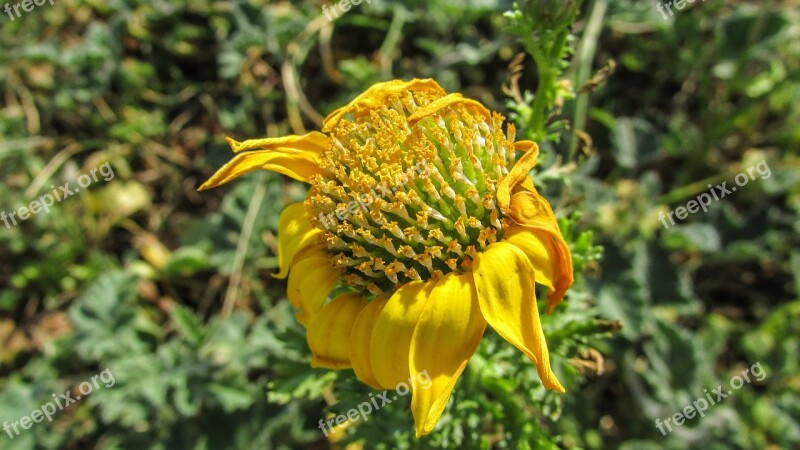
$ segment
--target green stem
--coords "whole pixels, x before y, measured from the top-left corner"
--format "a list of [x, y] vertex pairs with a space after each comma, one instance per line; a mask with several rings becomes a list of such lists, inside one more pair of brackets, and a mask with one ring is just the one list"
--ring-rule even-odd
[[699, 181], [675, 189], [665, 194], [657, 199], [657, 203], [668, 205], [680, 200], [686, 199], [697, 195], [701, 192], [709, 190], [708, 185], [711, 184], [712, 188], [717, 184], [727, 179], [730, 175], [726, 173], [719, 175], [715, 175]]
[[540, 142], [544, 140], [546, 131], [546, 115], [551, 103], [552, 89], [558, 74], [557, 69], [550, 66], [550, 62], [546, 56], [538, 49], [535, 42], [531, 42], [528, 50], [533, 55], [537, 70], [539, 80], [534, 100], [534, 103], [529, 123], [529, 130], [531, 130], [531, 139], [535, 141]]
[[[597, 43], [608, 4], [608, 0], [597, 0], [592, 7], [587, 27], [582, 37], [578, 58], [578, 68], [575, 86], [579, 87], [583, 85], [588, 81], [592, 71], [592, 64], [596, 51]], [[576, 100], [573, 121], [573, 130], [583, 130], [587, 123], [589, 99], [588, 94], [583, 94], [578, 96]], [[569, 137], [569, 160], [572, 160], [578, 145], [578, 140], [574, 133]]]

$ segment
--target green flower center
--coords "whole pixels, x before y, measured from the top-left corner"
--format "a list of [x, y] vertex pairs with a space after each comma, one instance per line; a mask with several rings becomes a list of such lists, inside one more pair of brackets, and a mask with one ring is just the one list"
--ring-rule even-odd
[[450, 272], [471, 271], [473, 256], [502, 237], [503, 217], [496, 204], [497, 185], [515, 162], [514, 125], [508, 125], [508, 136], [501, 131], [503, 117], [495, 113], [488, 119], [461, 105], [450, 105], [418, 120], [408, 121], [412, 114], [435, 99], [423, 92], [408, 92], [388, 99], [381, 107], [338, 122], [330, 134], [331, 147], [321, 157], [324, 175], [313, 176], [306, 205], [315, 226], [324, 231], [324, 241], [335, 265], [343, 271], [343, 279], [350, 286], [376, 294], [393, 291], [408, 281], [437, 279]]

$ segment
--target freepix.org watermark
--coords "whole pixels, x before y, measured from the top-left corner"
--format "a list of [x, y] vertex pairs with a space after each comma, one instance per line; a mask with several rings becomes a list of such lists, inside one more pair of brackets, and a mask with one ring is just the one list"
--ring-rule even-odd
[[101, 166], [94, 168], [88, 173], [81, 174], [76, 180], [79, 187], [70, 188], [70, 182], [58, 187], [50, 185], [51, 193], [45, 194], [41, 196], [36, 200], [31, 201], [29, 205], [21, 207], [10, 212], [4, 210], [0, 212], [0, 219], [8, 229], [18, 224], [17, 219], [23, 221], [42, 212], [49, 213], [51, 208], [56, 202], [60, 202], [67, 198], [80, 192], [80, 188], [86, 188], [94, 182], [98, 182], [98, 172], [102, 176], [104, 181], [108, 182], [114, 178], [115, 174], [109, 163], [105, 162]]
[[658, 418], [655, 421], [655, 425], [664, 436], [669, 432], [673, 432], [671, 421], [676, 427], [683, 425], [687, 419], [691, 419], [698, 415], [701, 417], [705, 417], [705, 412], [709, 407], [719, 403], [745, 385], [745, 381], [750, 384], [751, 380], [749, 375], [753, 375], [756, 381], [763, 381], [767, 375], [759, 361], [749, 368], [744, 369], [741, 374], [732, 377], [729, 384], [732, 389], [724, 390], [722, 385], [718, 385], [712, 392], [708, 392], [708, 388], [704, 390], [705, 396], [696, 399], [692, 404], [685, 407], [680, 411], [664, 419]]
[[37, 6], [41, 6], [47, 3], [54, 6], [54, 0], [22, 0], [24, 1], [13, 3], [6, 3], [4, 6], [4, 10], [6, 14], [10, 17], [11, 21], [21, 17], [20, 8], [24, 13], [30, 12]]
[[323, 4], [322, 10], [329, 22], [332, 22], [342, 15], [350, 10], [352, 6], [358, 6], [364, 1], [368, 4], [371, 4], [371, 0], [345, 0], [341, 0], [337, 2], [334, 2], [330, 5]]
[[344, 414], [339, 415], [326, 421], [320, 418], [319, 427], [327, 438], [329, 431], [334, 433], [334, 428], [344, 426], [348, 420], [353, 421], [360, 419], [366, 422], [369, 420], [368, 416], [373, 412], [378, 410], [384, 406], [391, 403], [400, 396], [404, 396], [410, 392], [410, 385], [416, 388], [428, 389], [432, 386], [432, 381], [427, 371], [427, 369], [408, 379], [408, 384], [405, 382], [400, 382], [395, 388], [396, 394], [390, 400], [388, 391], [384, 391], [376, 396], [371, 393], [369, 394], [370, 400], [361, 403], [355, 408], [350, 409]]
[[665, 5], [660, 2], [657, 3], [656, 7], [657, 11], [661, 14], [664, 20], [668, 19], [666, 12], [668, 11], [670, 17], [674, 15], [672, 8], [673, 4], [677, 10], [683, 10], [688, 4], [692, 4], [698, 1], [704, 2], [705, 0], [675, 0], [673, 1], [667, 1]]
[[73, 397], [72, 389], [68, 390], [63, 394], [52, 394], [53, 400], [43, 405], [29, 414], [16, 421], [10, 423], [7, 421], [3, 421], [3, 429], [8, 435], [11, 440], [20, 435], [20, 429], [27, 430], [31, 428], [34, 423], [42, 423], [46, 417], [48, 422], [52, 422], [54, 416], [58, 411], [62, 411], [67, 408], [72, 404], [77, 402], [89, 395], [96, 389], [100, 387], [98, 380], [103, 382], [104, 387], [109, 388], [113, 387], [116, 381], [114, 376], [110, 369], [106, 368], [105, 370], [91, 377], [89, 381], [85, 381], [79, 384], [77, 388], [80, 394]]
[[[369, 207], [376, 199], [391, 195], [396, 188], [390, 188], [388, 184], [384, 180], [377, 188], [373, 188], [370, 193], [363, 193], [359, 195], [357, 199], [350, 201], [346, 206], [340, 206], [333, 212], [326, 215], [320, 213], [318, 217], [319, 221], [327, 230], [336, 229], [337, 222], [334, 219], [334, 215], [341, 221], [347, 220], [351, 215], [356, 213], [359, 209], [363, 209], [364, 213], [369, 213]], [[426, 178], [430, 175], [430, 171], [425, 161], [421, 161], [404, 173], [397, 174], [396, 185], [404, 186], [418, 178]], [[417, 169], [415, 174], [413, 169]]]
[[[690, 200], [685, 207], [681, 206], [669, 211], [666, 215], [662, 210], [658, 216], [663, 225], [666, 229], [675, 224], [674, 216], [681, 220], [686, 219], [689, 214], [697, 213], [701, 208], [704, 212], [708, 212], [708, 207], [711, 203], [719, 200], [731, 194], [737, 190], [737, 186], [742, 187], [748, 184], [748, 182], [755, 179], [754, 171], [759, 174], [761, 180], [771, 177], [771, 171], [765, 159], [733, 177], [736, 185], [728, 188], [727, 181], [713, 187], [708, 183], [709, 191], [703, 193], [697, 196], [695, 200]], [[670, 224], [668, 225], [666, 219], [669, 219]]]

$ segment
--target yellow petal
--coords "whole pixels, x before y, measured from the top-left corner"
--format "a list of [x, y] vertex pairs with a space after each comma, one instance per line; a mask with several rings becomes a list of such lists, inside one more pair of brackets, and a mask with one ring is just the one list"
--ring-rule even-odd
[[537, 145], [530, 141], [520, 141], [522, 148], [527, 148], [526, 152], [516, 163], [506, 176], [498, 183], [497, 192], [498, 205], [503, 212], [506, 213], [510, 203], [512, 189], [520, 183], [522, 183], [528, 178], [528, 174], [536, 164], [539, 150]]
[[239, 142], [229, 138], [227, 140], [232, 149], [237, 155], [222, 167], [199, 188], [200, 191], [216, 187], [247, 173], [257, 170], [271, 170], [291, 177], [299, 181], [308, 182], [313, 174], [321, 174], [322, 170], [319, 166], [319, 160], [320, 154], [329, 147], [327, 135], [315, 131], [305, 135], [276, 138], [256, 139]]
[[292, 267], [288, 280], [287, 296], [291, 304], [298, 309], [297, 317], [299, 322], [304, 325], [321, 310], [325, 300], [339, 280], [340, 274], [331, 264], [331, 260], [326, 257], [315, 256], [297, 261]]
[[536, 152], [536, 156], [538, 156], [538, 147], [535, 142], [528, 140], [515, 141], [514, 145], [515, 149], [525, 152], [533, 151]]
[[407, 91], [417, 91], [428, 92], [441, 97], [447, 94], [433, 79], [414, 79], [409, 81], [396, 80], [385, 82], [375, 84], [357, 97], [347, 105], [336, 110], [326, 117], [323, 123], [322, 132], [330, 132], [343, 117], [352, 112], [357, 116], [368, 114], [368, 110], [380, 108], [387, 97], [401, 94]]
[[485, 106], [474, 100], [465, 98], [458, 93], [448, 95], [420, 108], [407, 118], [409, 124], [413, 124], [422, 119], [454, 105], [458, 105], [462, 108], [470, 109], [487, 119], [491, 119], [491, 114]]
[[338, 369], [350, 368], [349, 347], [350, 336], [354, 323], [362, 309], [369, 303], [357, 293], [346, 293], [335, 298], [324, 306], [320, 312], [310, 320], [308, 329], [307, 340], [312, 353], [311, 367]]
[[513, 244], [522, 250], [528, 257], [532, 265], [535, 272], [535, 282], [546, 286], [551, 293], [555, 288], [554, 280], [555, 278], [553, 261], [557, 259], [555, 256], [551, 256], [552, 246], [535, 233], [519, 226], [513, 226], [504, 231], [503, 241]]
[[411, 407], [415, 420], [417, 437], [428, 434], [434, 429], [446, 406], [452, 391], [460, 375], [478, 346], [486, 326], [486, 322], [481, 314], [472, 273], [460, 274], [450, 273], [438, 281], [431, 293], [418, 322], [412, 338], [409, 359], [410, 372], [416, 377], [421, 373], [426, 373], [431, 382], [426, 385], [415, 384], [412, 388], [413, 393]]
[[535, 191], [535, 188], [533, 182], [530, 177], [526, 177], [512, 192], [514, 192], [517, 190], [522, 190]]
[[512, 195], [509, 207], [507, 213], [514, 223], [523, 226], [549, 228], [553, 226], [557, 226], [557, 220], [547, 200], [535, 191], [521, 190]]
[[407, 381], [410, 375], [409, 362], [409, 353], [412, 336], [420, 315], [433, 287], [435, 282], [414, 281], [405, 284], [395, 291], [381, 312], [376, 322], [370, 341], [370, 358], [374, 375], [379, 384], [383, 386], [395, 386], [402, 382]]
[[534, 270], [525, 254], [514, 245], [504, 242], [498, 242], [491, 245], [475, 258], [474, 273], [480, 308], [484, 318], [502, 337], [519, 349], [534, 362], [540, 377], [545, 387], [562, 392], [565, 391], [550, 367], [549, 354], [539, 317], [534, 288]]
[[238, 153], [243, 151], [262, 150], [269, 150], [279, 148], [284, 148], [288, 151], [302, 152], [314, 154], [319, 154], [329, 147], [329, 140], [326, 134], [317, 131], [313, 131], [302, 136], [294, 135], [274, 138], [252, 139], [241, 142], [235, 140], [231, 138], [225, 138], [234, 153]]
[[[574, 282], [572, 261], [569, 247], [562, 235], [556, 218], [547, 200], [534, 191], [522, 190], [512, 195], [508, 215], [517, 225], [509, 227], [506, 231], [504, 239], [521, 248], [529, 256], [537, 274], [536, 281], [547, 285], [551, 289], [547, 301], [547, 313], [551, 312], [561, 301], [568, 289]], [[533, 235], [527, 234], [515, 237], [512, 243], [509, 237], [521, 233], [521, 228]], [[550, 281], [549, 285], [544, 280]]]
[[278, 233], [278, 253], [280, 270], [277, 274], [273, 274], [273, 277], [281, 279], [287, 276], [294, 258], [302, 250], [317, 243], [319, 237], [322, 233], [322, 231], [314, 227], [307, 217], [302, 201], [288, 206], [282, 212], [279, 220]]
[[385, 386], [380, 384], [374, 374], [372, 367], [370, 351], [371, 345], [371, 337], [376, 323], [379, 316], [390, 297], [388, 296], [382, 296], [373, 300], [363, 309], [354, 323], [350, 338], [350, 358], [353, 369], [358, 378], [363, 382], [377, 389], [390, 389], [394, 386]]
[[309, 258], [320, 257], [325, 257], [330, 259], [330, 256], [324, 243], [322, 244], [315, 243], [315, 244], [307, 246], [298, 251], [295, 255], [293, 259], [292, 264], [298, 264], [301, 260]]

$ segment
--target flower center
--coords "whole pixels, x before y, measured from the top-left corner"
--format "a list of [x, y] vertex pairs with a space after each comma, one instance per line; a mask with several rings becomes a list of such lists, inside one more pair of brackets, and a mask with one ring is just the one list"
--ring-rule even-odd
[[376, 107], [339, 120], [330, 132], [331, 147], [320, 156], [324, 175], [315, 175], [311, 180], [311, 191], [305, 204], [315, 226], [324, 231], [324, 241], [335, 265], [343, 271], [343, 279], [350, 286], [376, 294], [394, 290], [404, 283], [415, 280], [437, 279], [449, 272], [471, 271], [473, 256], [502, 237], [503, 217], [496, 204], [497, 185], [514, 163], [514, 126], [509, 124], [507, 137], [501, 130], [504, 117], [496, 113], [488, 118], [461, 104], [451, 104], [419, 118], [412, 114], [437, 99], [427, 92], [406, 92], [389, 95]]

